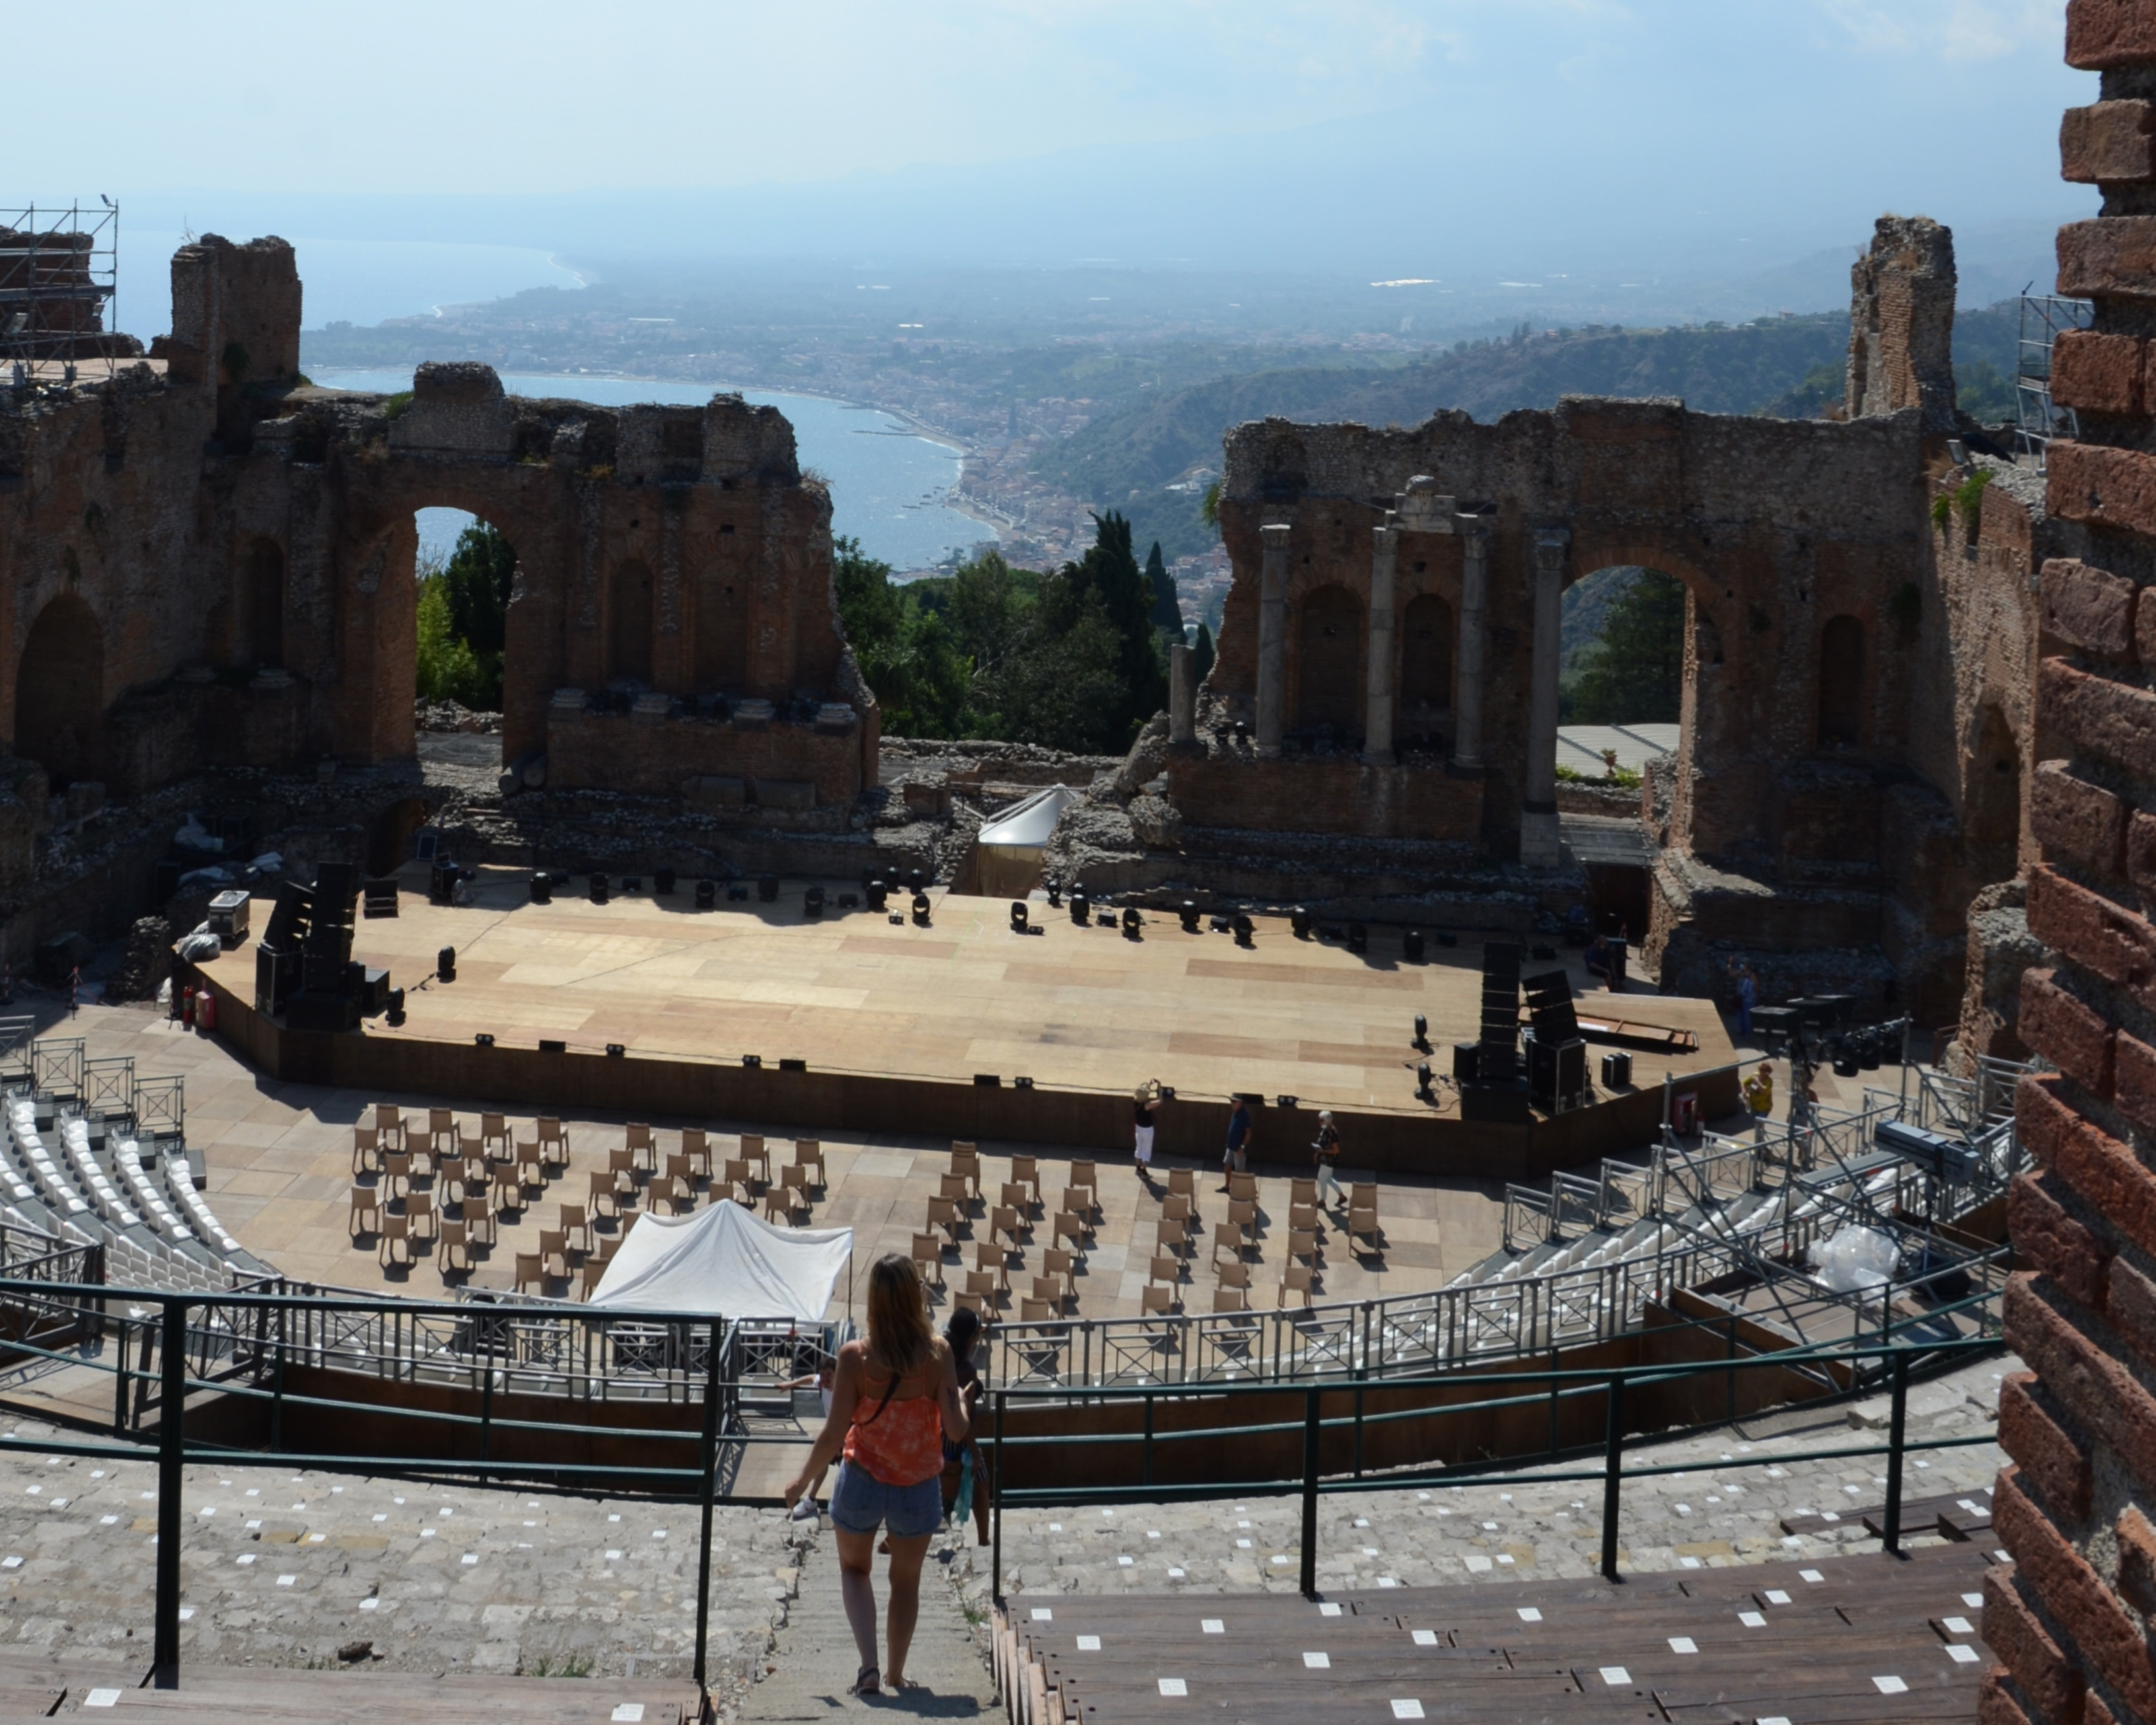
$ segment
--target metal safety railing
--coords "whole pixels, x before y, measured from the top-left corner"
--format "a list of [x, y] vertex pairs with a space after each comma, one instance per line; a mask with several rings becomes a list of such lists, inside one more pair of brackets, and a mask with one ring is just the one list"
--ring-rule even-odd
[[[1602, 1487], [1600, 1573], [1617, 1580], [1625, 1481], [1698, 1471], [1698, 1461], [1626, 1466], [1627, 1445], [1681, 1438], [1687, 1428], [1634, 1434], [1627, 1430], [1626, 1401], [1641, 1392], [1719, 1376], [1726, 1385], [1725, 1417], [1712, 1430], [1738, 1420], [1738, 1374], [1762, 1369], [1796, 1373], [1820, 1384], [1823, 1401], [1853, 1383], [1874, 1394], [1883, 1382], [1890, 1399], [1887, 1442], [1774, 1450], [1717, 1460], [1716, 1471], [1884, 1456], [1887, 1462], [1883, 1538], [1888, 1553], [1899, 1551], [1903, 1464], [1909, 1450], [1936, 1450], [1996, 1443], [1993, 1433], [1907, 1442], [1907, 1390], [1917, 1366], [1940, 1369], [1998, 1348], [1991, 1337], [1942, 1341], [1922, 1338], [1815, 1346], [1738, 1358], [1732, 1333], [1728, 1356], [1703, 1362], [1546, 1373], [1464, 1375], [1386, 1383], [1386, 1392], [1488, 1387], [1493, 1393], [1481, 1399], [1372, 1413], [1357, 1384], [1350, 1413], [1327, 1415], [1324, 1398], [1343, 1394], [1342, 1386], [1301, 1385], [1301, 1418], [1237, 1423], [1227, 1413], [1239, 1399], [1296, 1394], [1296, 1388], [1276, 1384], [1208, 1385], [1203, 1399], [1220, 1402], [1224, 1414], [1196, 1428], [1159, 1430], [1158, 1406], [1194, 1400], [1188, 1391], [1169, 1386], [1120, 1387], [1088, 1394], [1082, 1401], [1088, 1410], [1142, 1403], [1142, 1429], [1017, 1435], [1006, 1430], [1011, 1412], [1060, 1399], [1040, 1389], [1004, 1388], [988, 1392], [993, 1597], [1003, 1602], [1003, 1512], [1007, 1508], [1142, 1502], [1185, 1502], [1298, 1495], [1301, 1506], [1299, 1584], [1306, 1597], [1317, 1597], [1317, 1505], [1320, 1497], [1471, 1483], [1485, 1487], [1598, 1481]], [[1550, 1443], [1540, 1456], [1366, 1471], [1363, 1461], [1366, 1434], [1408, 1422], [1547, 1407]], [[1190, 1484], [1155, 1484], [1156, 1459], [1175, 1445], [1213, 1445], [1213, 1455], [1248, 1455], [1259, 1438], [1301, 1433], [1300, 1478], [1219, 1479]], [[1138, 1481], [1123, 1486], [1006, 1486], [1008, 1468], [1028, 1453], [1072, 1448], [1139, 1450]], [[1564, 1405], [1602, 1401], [1602, 1442], [1565, 1448], [1560, 1438]], [[1352, 1446], [1353, 1467], [1328, 1475], [1320, 1468], [1327, 1434], [1346, 1435]], [[1563, 1465], [1599, 1454], [1599, 1466], [1568, 1468]]]

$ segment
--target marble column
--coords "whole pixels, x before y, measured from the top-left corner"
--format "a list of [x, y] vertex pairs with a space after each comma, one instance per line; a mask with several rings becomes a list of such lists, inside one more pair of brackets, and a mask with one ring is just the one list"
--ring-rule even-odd
[[1458, 641], [1458, 676], [1453, 700], [1455, 715], [1454, 762], [1460, 768], [1479, 769], [1481, 766], [1485, 634], [1488, 555], [1491, 537], [1488, 529], [1473, 516], [1457, 517], [1457, 531], [1462, 541], [1463, 569]]
[[1373, 530], [1367, 649], [1367, 702], [1363, 760], [1370, 764], [1391, 764], [1393, 758], [1395, 648], [1394, 603], [1398, 536], [1394, 513], [1388, 511], [1384, 521]]
[[1188, 747], [1194, 744], [1196, 687], [1194, 649], [1179, 641], [1169, 647], [1170, 692], [1169, 711], [1171, 747]]
[[1263, 759], [1280, 757], [1285, 726], [1285, 692], [1290, 541], [1292, 529], [1287, 524], [1267, 524], [1259, 529], [1262, 545], [1256, 713], [1256, 754]]
[[1559, 702], [1561, 600], [1569, 541], [1568, 529], [1545, 527], [1533, 532], [1533, 627], [1527, 752], [1522, 808], [1521, 860], [1532, 865], [1556, 866], [1562, 859], [1555, 797], [1555, 759]]

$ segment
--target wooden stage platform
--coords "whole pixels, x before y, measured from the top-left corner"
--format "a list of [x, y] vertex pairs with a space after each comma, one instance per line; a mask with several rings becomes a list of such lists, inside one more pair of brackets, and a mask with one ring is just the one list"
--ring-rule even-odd
[[[1415, 1062], [1449, 1073], [1451, 1043], [1476, 1034], [1481, 945], [1471, 937], [1407, 963], [1396, 930], [1373, 928], [1368, 952], [1292, 934], [1285, 919], [1258, 917], [1251, 945], [1152, 913], [1137, 939], [1033, 901], [1036, 933], [1011, 930], [1009, 901], [936, 893], [927, 927], [855, 908], [804, 916], [802, 882], [786, 882], [778, 903], [726, 901], [699, 911], [687, 882], [670, 896], [619, 893], [603, 906], [563, 889], [551, 905], [531, 905], [525, 872], [488, 870], [457, 907], [432, 906], [411, 882], [396, 916], [361, 922], [353, 954], [406, 989], [406, 1024], [371, 1020], [357, 1036], [295, 1033], [254, 1014], [252, 942], [199, 967], [219, 993], [220, 1033], [279, 1076], [540, 1106], [586, 1106], [1128, 1149], [1132, 1086], [1156, 1076], [1178, 1093], [1158, 1117], [1163, 1150], [1217, 1156], [1231, 1095], [1293, 1096], [1312, 1136], [1316, 1108], [1330, 1106], [1355, 1137], [1353, 1160], [1399, 1171], [1516, 1178], [1645, 1145], [1661, 1119], [1661, 1080], [1727, 1069], [1736, 1056], [1711, 1002], [1643, 995], [1583, 997], [1583, 1014], [1646, 1019], [1695, 1034], [1696, 1053], [1635, 1056], [1639, 1089], [1527, 1126], [1463, 1122], [1449, 1086], [1430, 1105], [1414, 1098]], [[1707, 1118], [1734, 1109], [1734, 1074], [1721, 1070], [1697, 1085]], [[456, 980], [433, 980], [439, 950], [456, 949]], [[1416, 1015], [1427, 1017], [1433, 1054], [1411, 1045]]]

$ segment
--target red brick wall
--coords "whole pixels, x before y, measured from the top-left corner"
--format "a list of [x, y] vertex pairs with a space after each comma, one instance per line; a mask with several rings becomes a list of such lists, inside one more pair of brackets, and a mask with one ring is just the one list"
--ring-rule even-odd
[[2067, 177], [2103, 184], [2105, 214], [2061, 230], [2061, 290], [2096, 298], [2095, 330], [2061, 344], [2055, 377], [2059, 399], [2081, 410], [2082, 441], [2052, 448], [2046, 505], [2078, 532], [2077, 556], [2046, 563], [2036, 717], [2046, 757], [2030, 812], [2041, 858], [2028, 884], [2029, 927], [2061, 960], [2023, 978], [2020, 1033], [2059, 1072], [2022, 1082], [2016, 1113], [2037, 1170], [2016, 1180], [2010, 1223], [2020, 1266], [2007, 1291], [2005, 1336], [2034, 1373], [2006, 1386], [1999, 1440], [2012, 1460], [1996, 1491], [1996, 1531], [2015, 1565], [1989, 1578], [1984, 1634], [2005, 1663], [1986, 1685], [1983, 1717], [2046, 1721], [2156, 1719], [2156, 1530], [2148, 1516], [2156, 1495], [2156, 706], [2146, 648], [2156, 624], [2156, 459], [2135, 448], [2148, 438], [2148, 303], [2156, 293], [2156, 251], [2139, 208], [2156, 167], [2129, 95], [2156, 70], [2156, 0], [2070, 0], [2068, 62], [2104, 74], [2103, 104], [2070, 114], [2061, 138]]

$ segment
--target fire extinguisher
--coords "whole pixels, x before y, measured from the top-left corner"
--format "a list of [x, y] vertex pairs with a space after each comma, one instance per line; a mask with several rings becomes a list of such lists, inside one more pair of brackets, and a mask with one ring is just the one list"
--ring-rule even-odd
[[196, 990], [192, 985], [187, 985], [183, 993], [181, 1015], [181, 1023], [191, 1026], [194, 1024]]
[[198, 1029], [205, 1034], [213, 1031], [216, 1024], [215, 996], [210, 989], [204, 986], [198, 993], [196, 1004], [196, 1023]]

